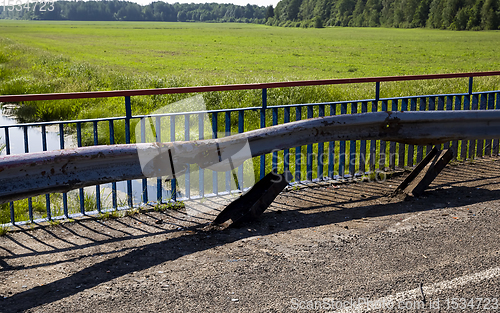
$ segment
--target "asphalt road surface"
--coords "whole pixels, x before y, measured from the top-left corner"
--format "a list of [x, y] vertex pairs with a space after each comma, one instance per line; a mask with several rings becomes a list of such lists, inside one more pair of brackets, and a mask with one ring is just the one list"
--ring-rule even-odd
[[183, 212], [172, 211], [143, 213], [112, 220], [86, 220], [12, 233], [0, 238], [0, 312], [343, 312], [498, 312], [500, 307], [500, 160], [489, 158], [447, 167], [421, 198], [404, 201], [390, 198], [386, 195], [396, 188], [403, 176], [380, 182], [340, 184], [312, 184], [304, 188], [283, 192], [259, 221], [238, 228], [214, 229], [207, 226], [228, 199], [207, 199]]

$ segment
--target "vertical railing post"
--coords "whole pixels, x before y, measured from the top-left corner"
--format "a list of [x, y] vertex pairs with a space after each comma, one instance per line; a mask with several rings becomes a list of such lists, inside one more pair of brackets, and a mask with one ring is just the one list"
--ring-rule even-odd
[[[335, 178], [335, 171], [334, 173], [335, 165], [335, 142], [331, 140], [328, 144], [328, 176], [331, 180]], [[330, 116], [332, 116], [336, 115], [336, 104], [331, 104], [330, 107]]]
[[[467, 140], [463, 140], [462, 142], [461, 151], [461, 156], [463, 156], [463, 159], [461, 160], [466, 160], [467, 158], [471, 159], [472, 157], [472, 155], [468, 155], [468, 151], [469, 151], [468, 147], [471, 145], [471, 141]], [[470, 106], [472, 98], [470, 94], [464, 96], [464, 99], [463, 110], [470, 110]]]
[[[96, 195], [95, 193], [97, 210], [100, 214], [101, 212], [101, 204], [100, 189], [100, 185], [96, 185]], [[93, 123], [93, 130], [94, 142], [94, 146], [98, 145], [98, 123], [99, 122], [95, 121]]]
[[[244, 170], [244, 164], [241, 164], [238, 168], [238, 184], [241, 192], [242, 191], [244, 190], [244, 182], [243, 178]], [[240, 110], [238, 113], [238, 133], [243, 133], [244, 131], [244, 115], [245, 111], [244, 110]]]
[[[217, 139], [218, 135], [218, 116], [217, 112], [213, 112], [215, 113], [212, 113], [212, 137], [213, 139]], [[217, 195], [218, 193], [218, 173], [219, 172], [212, 170], [212, 175], [213, 187], [212, 185], [213, 194]], [[220, 158], [220, 154], [219, 157], [219, 161], [223, 161]]]
[[[27, 126], [23, 126], [24, 141], [25, 153], [29, 153], [29, 147], [28, 132], [28, 128]], [[31, 218], [32, 219], [33, 214], [32, 197], [28, 198], [28, 205], [29, 215]], [[48, 216], [48, 217], [50, 221], [50, 216]]]
[[377, 103], [380, 99], [380, 82], [376, 82], [376, 86], [375, 101], [377, 101]]
[[[306, 154], [307, 152], [306, 161], [306, 178], [308, 181], [312, 181], [313, 177], [313, 169], [312, 171], [313, 165], [313, 145], [309, 143], [306, 147]], [[309, 119], [313, 117], [313, 107], [311, 106], [307, 106], [307, 118]]]
[[[410, 145], [408, 146], [407, 159], [407, 166], [409, 167], [413, 167], [414, 161], [414, 152], [415, 147], [414, 145]], [[410, 111], [416, 111], [417, 105], [417, 98], [411, 98], [410, 103]]]
[[[191, 185], [190, 174], [190, 164], [187, 164], [187, 166], [185, 174], [185, 197], [189, 199], [191, 197], [190, 190]], [[190, 119], [191, 115], [187, 113], [184, 117], [184, 129], [185, 127], [184, 137], [186, 141], [190, 141]]]
[[[345, 175], [345, 166], [346, 154], [345, 156], [346, 148], [346, 142], [344, 141], [340, 141], [339, 150], [339, 177], [340, 179], [344, 179]], [[347, 114], [347, 108], [348, 104], [346, 103], [341, 103], [341, 115]]]
[[[85, 206], [84, 193], [84, 189], [80, 187], [79, 191], [80, 209], [80, 213], [83, 215], [85, 215]], [[77, 122], [76, 124], [77, 130], [77, 145], [78, 147], [82, 147], [82, 139], [81, 122]]]
[[[117, 186], [116, 182], [113, 182], [112, 185], [112, 205], [114, 209], [117, 209], [118, 205], [117, 196]], [[113, 120], [109, 120], [109, 133], [110, 145], [114, 145], [115, 143], [114, 126], [114, 122]]]
[[[125, 114], [126, 112], [125, 121], [125, 136], [126, 144], [129, 144], [131, 140], [130, 127], [130, 122], [132, 115], [131, 105], [131, 101], [130, 96], [125, 96]], [[129, 207], [131, 208], [133, 207], [132, 188], [132, 181], [128, 179], [127, 184], [127, 198]]]
[[[405, 166], [405, 160], [407, 157], [409, 152], [407, 148], [408, 146], [403, 143], [398, 143], [398, 150], [399, 154], [397, 166], [400, 168], [404, 168]], [[402, 99], [401, 106], [400, 110], [404, 112], [404, 111], [408, 111], [408, 98]]]
[[[278, 152], [276, 151], [275, 150], [272, 154], [272, 170], [277, 173], [278, 171]], [[278, 110], [277, 108], [273, 108], [272, 111], [272, 124], [273, 126], [278, 125]]]
[[[377, 141], [375, 140], [371, 140], [370, 143], [370, 159], [369, 164], [370, 162], [369, 169], [370, 167], [370, 172], [375, 173], [376, 169], [376, 155]], [[372, 101], [371, 112], [377, 112], [378, 110], [378, 100], [374, 100], [376, 101]]]
[[[231, 112], [226, 110], [225, 115], [225, 136], [230, 136], [231, 134]], [[226, 192], [231, 193], [231, 177], [233, 173], [233, 169], [234, 170], [230, 164], [230, 170], [225, 172], [225, 178]], [[236, 179], [235, 182], [236, 184]]]
[[[385, 171], [387, 145], [386, 141], [380, 140], [379, 143], [380, 143], [379, 162], [379, 170], [381, 171]], [[382, 100], [381, 111], [383, 112], [387, 111], [388, 107], [388, 100]]]
[[[260, 114], [260, 128], [265, 128], [266, 126], [266, 119], [267, 99], [267, 89], [265, 88], [263, 89], [262, 90], [262, 106]], [[259, 176], [261, 180], [265, 175], [265, 169], [266, 159], [265, 161], [266, 156], [262, 155], [261, 157], [260, 155], [260, 174]]]
[[[200, 167], [199, 170], [199, 194], [201, 198], [204, 198], [205, 193], [204, 188], [204, 184], [205, 180], [204, 175], [204, 169]], [[202, 113], [198, 115], [198, 124], [199, 140], [203, 140], [204, 138], [204, 122], [205, 114]], [[208, 117], [208, 113], [206, 116]]]
[[[177, 201], [177, 182], [175, 170], [175, 169], [172, 162], [172, 168], [171, 168], [173, 176], [171, 180], [171, 200], [175, 202]], [[171, 115], [170, 118], [170, 141], [172, 142], [176, 141], [176, 115]]]
[[[10, 144], [9, 127], [5, 127], [5, 143], [6, 155], [10, 155], [11, 153]], [[15, 218], [14, 203], [12, 202], [9, 203], [10, 211], [10, 217], [12, 225], [15, 225]]]
[[[148, 204], [147, 203], [149, 200], [148, 193], [148, 189], [147, 178], [143, 178], [141, 183], [142, 185], [142, 203]], [[140, 121], [141, 143], [145, 143], [146, 141], [146, 119], [141, 117]]]
[[[284, 156], [283, 171], [285, 172], [290, 171], [290, 166], [289, 168], [290, 162], [289, 164], [290, 158], [290, 154], [289, 156], [290, 150], [291, 149], [284, 149], [283, 158]], [[285, 124], [290, 122], [290, 109], [289, 107], [285, 107], [284, 110], [284, 122]]]
[[[355, 175], [356, 168], [357, 142], [356, 140], [351, 140], [349, 143], [349, 154], [348, 161], [349, 159], [348, 170], [350, 175], [350, 179], [354, 179]], [[351, 105], [351, 114], [355, 114], [357, 113], [357, 109], [358, 103], [356, 102], [352, 102]]]
[[473, 91], [473, 77], [469, 77], [469, 81], [468, 92], [469, 95], [472, 95]]
[[[61, 122], [59, 125], [59, 136], [60, 144], [59, 142], [60, 149], [64, 149], [65, 148], [64, 135], [64, 126]], [[63, 212], [65, 217], [69, 219], [68, 208], [67, 193], [63, 193]]]
[[[397, 154], [396, 147], [397, 149], [396, 142], [392, 141], [390, 141], [389, 144], [389, 168], [392, 170], [394, 170], [396, 166], [396, 158]], [[395, 112], [398, 111], [399, 102], [397, 99], [393, 99], [392, 102], [391, 111]]]
[[[296, 183], [300, 183], [302, 175], [301, 174], [301, 154], [302, 146], [297, 146], [299, 147], [295, 147], [295, 181]], [[302, 108], [298, 105], [295, 109], [295, 121], [297, 121], [301, 120], [302, 114]]]
[[[157, 177], [157, 187], [156, 198], [157, 204], [161, 204], [163, 199], [163, 194], [162, 177], [160, 176], [161, 177]], [[157, 143], [161, 142], [161, 134], [162, 130], [161, 125], [161, 118], [162, 117], [158, 116], [155, 119], [155, 129], [156, 135], [155, 133], [156, 138], [155, 139]]]
[[[366, 140], [365, 140], [360, 141], [359, 157], [358, 170], [361, 175], [364, 175], [366, 171]], [[368, 109], [368, 103], [367, 101], [363, 101], [362, 103], [361, 101], [361, 113], [367, 113]]]
[[[318, 147], [317, 166], [317, 179], [319, 180], [323, 180], [324, 176], [323, 171], [324, 173], [324, 143], [320, 142], [322, 143], [318, 143]], [[324, 104], [320, 104], [318, 110], [318, 116], [320, 117], [324, 117], [325, 115], [325, 106]]]
[[[43, 124], [41, 128], [42, 142], [42, 149], [43, 151], [47, 151], [47, 143], [46, 126], [44, 125]], [[46, 194], [45, 193], [47, 218], [49, 221], [52, 220], [51, 211], [50, 198], [50, 194]], [[34, 215], [30, 214], [30, 222], [33, 222], [33, 216]]]

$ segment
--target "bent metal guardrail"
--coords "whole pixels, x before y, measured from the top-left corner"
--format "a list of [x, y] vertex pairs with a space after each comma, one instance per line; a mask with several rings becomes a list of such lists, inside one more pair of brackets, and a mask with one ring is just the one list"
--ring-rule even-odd
[[[51, 192], [66, 192], [73, 189], [118, 181], [162, 176], [167, 179], [173, 179], [181, 175], [189, 164], [195, 164], [202, 168], [207, 168], [228, 160], [234, 164], [233, 169], [242, 163], [245, 159], [263, 155], [276, 151], [321, 142], [344, 140], [382, 140], [408, 144], [419, 144], [432, 145], [458, 140], [492, 139], [500, 137], [500, 110], [486, 111], [424, 112], [380, 112], [316, 118], [284, 124], [217, 139], [210, 139], [187, 142], [155, 143], [143, 143], [128, 145], [100, 146], [0, 157], [0, 183], [3, 187], [0, 193], [0, 203], [4, 203]], [[141, 150], [154, 155], [150, 162], [151, 166], [141, 166], [140, 158]], [[238, 157], [238, 151], [248, 142], [251, 154]]]
[[[9, 125], [0, 125], [0, 137], [4, 137], [6, 154], [23, 153], [31, 154], [28, 142], [40, 139], [42, 151], [68, 148], [64, 138], [70, 132], [76, 132], [76, 145], [82, 148], [82, 133], [89, 130], [95, 146], [103, 136], [113, 145], [116, 141], [114, 130], [120, 121], [125, 123], [125, 143], [131, 143], [130, 122], [137, 119], [143, 133], [145, 117], [160, 125], [166, 119], [171, 121], [171, 132], [181, 131], [185, 133], [183, 140], [191, 141], [190, 132], [198, 125], [199, 139], [217, 138], [220, 131], [243, 133], [246, 119], [256, 110], [260, 113], [260, 128], [318, 117], [384, 111], [413, 111], [421, 113], [428, 111], [442, 111], [449, 112], [467, 110], [486, 110], [491, 113], [500, 108], [500, 91], [473, 92], [473, 77], [500, 75], [500, 71], [488, 72], [382, 77], [235, 85], [170, 88], [162, 89], [90, 92], [59, 94], [0, 96], [0, 102], [11, 102], [108, 97], [124, 97], [126, 116], [122, 117]], [[293, 172], [295, 182], [330, 179], [341, 179], [370, 172], [412, 166], [421, 160], [431, 146], [398, 143], [387, 137], [357, 140], [352, 137], [335, 137], [330, 141], [323, 142], [315, 141], [295, 148], [293, 153], [289, 148], [260, 155], [259, 178], [263, 177], [267, 171], [278, 168]], [[151, 198], [159, 202], [180, 199], [192, 199], [231, 193], [230, 172], [219, 175], [209, 167], [200, 169], [197, 177], [187, 168], [182, 180], [173, 179], [170, 184], [170, 190], [166, 190], [162, 177], [156, 177], [156, 191], [151, 185], [152, 179], [132, 180], [110, 184], [112, 205], [115, 209], [120, 206], [117, 195], [121, 189], [126, 190], [128, 206], [132, 207], [134, 202], [148, 203]], [[151, 115], [143, 116], [132, 116], [131, 96], [239, 90], [262, 89], [262, 107]], [[267, 106], [267, 89], [300, 86], [347, 84], [353, 83], [375, 83], [375, 97], [371, 99], [276, 106]], [[380, 82], [457, 78], [469, 78], [469, 92], [465, 93], [384, 98], [380, 98]], [[499, 154], [497, 135], [487, 140], [459, 140], [467, 137], [454, 137], [442, 145], [447, 148], [451, 146], [457, 159], [465, 159]], [[40, 212], [40, 199], [36, 199], [38, 208], [29, 197], [27, 203], [29, 217], [18, 218], [17, 221], [28, 220], [45, 216], [49, 219], [58, 214], [67, 217], [76, 212], [69, 206], [67, 193], [62, 193], [62, 202], [54, 203], [50, 195], [45, 196], [45, 213]], [[79, 214], [87, 214], [91, 211], [101, 212], [103, 186], [96, 185], [95, 190], [95, 206], [88, 209], [84, 189], [79, 188]], [[47, 142], [48, 129], [56, 127], [59, 143], [57, 147], [51, 147]], [[157, 131], [155, 141], [160, 142], [180, 140], [174, 136], [162, 138], [162, 131]], [[208, 115], [212, 123], [212, 132], [205, 131], [203, 125], [203, 114]], [[15, 224], [14, 203], [10, 202], [10, 222]], [[14, 140], [11, 135], [17, 129], [22, 137]], [[103, 146], [83, 148], [82, 153], [88, 149], [109, 149]], [[456, 131], [468, 129], [462, 125]], [[31, 133], [33, 129], [40, 130], [38, 134]], [[238, 180], [241, 175], [241, 165], [238, 170]], [[140, 195], [139, 200], [135, 198], [138, 190]]]

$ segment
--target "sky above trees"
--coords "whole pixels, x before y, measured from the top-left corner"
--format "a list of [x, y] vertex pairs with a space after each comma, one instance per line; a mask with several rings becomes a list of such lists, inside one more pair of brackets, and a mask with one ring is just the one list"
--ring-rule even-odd
[[[278, 0], [221, 0], [205, 1], [183, 0], [174, 1], [176, 0], [171, 0], [169, 1], [165, 1], [165, 2], [173, 4], [176, 2], [183, 3], [230, 3], [244, 6], [248, 4], [263, 6], [273, 5], [274, 7], [280, 1]], [[135, 0], [132, 2], [134, 2], [138, 3], [142, 5], [146, 5], [154, 1], [155, 0]]]

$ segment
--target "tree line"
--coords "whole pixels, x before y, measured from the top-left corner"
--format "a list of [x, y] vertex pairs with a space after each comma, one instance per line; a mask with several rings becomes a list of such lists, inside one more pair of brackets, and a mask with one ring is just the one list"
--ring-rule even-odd
[[28, 0], [22, 0], [22, 6], [8, 6], [4, 9], [0, 4], [0, 18], [39, 20], [66, 20], [89, 21], [157, 21], [180, 22], [229, 22], [266, 23], [266, 7], [254, 5], [241, 6], [232, 4], [204, 3], [197, 4], [193, 3], [179, 3], [171, 4], [159, 1], [143, 6], [136, 3], [125, 1], [56, 1], [50, 11], [47, 5], [42, 12], [39, 7], [29, 9], [25, 6]]
[[[380, 27], [414, 28], [422, 27], [457, 30], [493, 30], [500, 29], [500, 0], [281, 0], [275, 7], [251, 5], [242, 6], [231, 4], [205, 3], [179, 3], [171, 4], [159, 1], [143, 6], [129, 1], [56, 1], [52, 10], [41, 11], [18, 6], [1, 8], [0, 18], [43, 20], [120, 21], [219, 22], [263, 23], [274, 26], [297, 27], [317, 27], [332, 26], [355, 27]], [[28, 1], [24, 0], [23, 5]]]
[[266, 22], [270, 25], [289, 26], [293, 27], [302, 26], [310, 27], [335, 26], [368, 27], [379, 27], [415, 28], [424, 27], [457, 30], [496, 30], [500, 28], [500, 0], [282, 0], [277, 5], [274, 11], [274, 17]]

